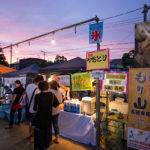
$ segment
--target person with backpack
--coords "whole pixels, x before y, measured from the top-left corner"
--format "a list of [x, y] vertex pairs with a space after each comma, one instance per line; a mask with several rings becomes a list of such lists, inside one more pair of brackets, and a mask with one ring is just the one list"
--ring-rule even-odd
[[14, 118], [15, 112], [18, 111], [18, 122], [17, 124], [19, 125], [21, 121], [22, 112], [22, 108], [23, 108], [19, 103], [19, 101], [21, 97], [24, 92], [25, 89], [23, 87], [20, 81], [21, 80], [16, 80], [15, 83], [16, 88], [14, 89], [13, 94], [12, 103], [11, 101], [10, 107], [11, 111], [10, 109], [10, 119], [9, 126], [4, 129], [9, 129], [13, 128]]
[[34, 130], [34, 150], [46, 150], [49, 146], [52, 140], [52, 107], [57, 107], [59, 104], [58, 100], [55, 95], [51, 92], [49, 92], [49, 86], [47, 81], [42, 81], [41, 83], [40, 81], [38, 88], [39, 86], [40, 93], [35, 96], [34, 112], [35, 111], [37, 111], [37, 113], [35, 117], [33, 122], [35, 127]]
[[35, 99], [35, 95], [39, 93], [38, 84], [45, 79], [43, 77], [42, 75], [37, 75], [34, 80], [32, 84], [29, 84], [26, 88], [26, 92], [28, 100], [27, 101], [27, 108], [28, 110], [26, 111], [27, 115], [26, 114], [29, 124], [29, 131], [28, 129], [29, 133], [29, 137], [28, 135], [27, 139], [31, 140], [32, 143], [34, 139], [33, 137], [34, 133], [33, 132], [34, 130], [33, 129], [32, 122], [36, 113], [37, 112], [33, 110], [34, 103]]

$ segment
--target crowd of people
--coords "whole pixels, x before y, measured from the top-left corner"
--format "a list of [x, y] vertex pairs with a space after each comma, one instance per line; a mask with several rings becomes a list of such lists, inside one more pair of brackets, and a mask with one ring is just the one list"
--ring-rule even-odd
[[[10, 120], [9, 125], [4, 129], [9, 129], [13, 128], [14, 116], [15, 112], [18, 111], [18, 121], [17, 125], [19, 125], [21, 121], [22, 112], [22, 108], [26, 106], [26, 115], [28, 123], [29, 129], [29, 134], [27, 138], [28, 139], [32, 142], [34, 143], [34, 150], [45, 150], [50, 146], [52, 139], [52, 125], [53, 125], [55, 136], [54, 142], [59, 145], [59, 128], [58, 124], [59, 112], [59, 104], [62, 103], [63, 97], [59, 85], [56, 81], [52, 80], [51, 82], [44, 81], [44, 79], [42, 75], [37, 75], [34, 80], [32, 84], [29, 84], [26, 88], [26, 89], [22, 86], [21, 82], [18, 80], [15, 81], [15, 86], [16, 88], [14, 89], [12, 98], [10, 106]], [[24, 104], [23, 106], [23, 102], [24, 100]]]

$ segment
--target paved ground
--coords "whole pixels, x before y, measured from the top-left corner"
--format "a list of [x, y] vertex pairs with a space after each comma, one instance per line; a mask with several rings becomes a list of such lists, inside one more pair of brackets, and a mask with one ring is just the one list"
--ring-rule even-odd
[[[26, 125], [23, 123], [19, 126], [14, 125], [14, 128], [9, 130], [4, 130], [5, 126], [7, 126], [8, 122], [2, 119], [0, 119], [0, 150], [33, 150], [33, 144], [31, 144], [27, 139], [26, 141], [27, 133], [27, 125]], [[50, 150], [92, 150], [96, 149], [89, 145], [85, 145], [69, 140], [65, 138], [61, 137], [60, 140], [60, 144], [54, 144], [53, 142], [49, 149]]]

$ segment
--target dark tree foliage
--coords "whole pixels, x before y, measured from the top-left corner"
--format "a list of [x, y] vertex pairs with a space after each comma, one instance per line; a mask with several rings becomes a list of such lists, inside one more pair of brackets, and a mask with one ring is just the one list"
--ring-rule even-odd
[[63, 56], [57, 55], [56, 56], [56, 57], [54, 61], [54, 63], [61, 63], [67, 61], [67, 58]]
[[8, 61], [7, 63], [5, 55], [1, 53], [0, 56], [0, 64], [7, 66], [8, 66]]

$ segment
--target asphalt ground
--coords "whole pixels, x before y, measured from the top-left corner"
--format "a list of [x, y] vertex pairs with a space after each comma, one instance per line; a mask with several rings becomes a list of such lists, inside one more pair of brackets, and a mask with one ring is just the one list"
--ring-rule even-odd
[[[0, 120], [0, 150], [33, 150], [33, 144], [28, 140], [26, 138], [28, 135], [28, 127], [26, 123], [21, 123], [19, 126], [15, 125], [14, 126], [12, 129], [7, 130], [4, 128], [8, 125], [8, 121], [1, 119]], [[48, 150], [95, 150], [95, 148], [94, 147], [90, 145], [86, 145], [76, 142], [73, 141], [65, 138], [64, 137], [60, 137], [60, 142], [59, 144], [55, 144], [53, 141]]]

